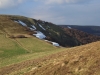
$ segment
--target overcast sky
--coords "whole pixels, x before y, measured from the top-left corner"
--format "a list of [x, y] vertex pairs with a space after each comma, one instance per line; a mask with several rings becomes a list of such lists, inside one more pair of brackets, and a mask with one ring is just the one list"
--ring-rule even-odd
[[5, 14], [20, 15], [30, 17], [35, 19], [39, 19], [54, 23], [55, 24], [59, 24], [76, 25], [100, 25], [100, 0], [0, 0], [0, 14]]

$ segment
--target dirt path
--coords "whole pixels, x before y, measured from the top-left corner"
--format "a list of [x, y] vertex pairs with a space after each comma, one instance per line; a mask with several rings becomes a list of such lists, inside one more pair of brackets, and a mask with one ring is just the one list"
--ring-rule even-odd
[[[16, 37], [15, 39], [11, 39], [9, 38], [11, 40], [17, 43], [17, 44], [28, 52], [31, 53], [32, 51], [26, 48], [18, 41], [17, 41]], [[6, 37], [7, 39], [9, 34], [7, 32], [4, 32], [5, 35], [5, 39]]]
[[26, 48], [16, 39], [13, 40], [18, 44], [18, 45], [26, 50], [28, 51], [26, 52], [32, 53], [32, 50], [30, 50]]

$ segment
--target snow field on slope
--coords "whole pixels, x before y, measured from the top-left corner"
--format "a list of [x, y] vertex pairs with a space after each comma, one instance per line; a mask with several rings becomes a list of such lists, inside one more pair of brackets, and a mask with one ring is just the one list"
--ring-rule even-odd
[[43, 39], [47, 37], [42, 33], [43, 32], [38, 31], [37, 30], [37, 34], [32, 34], [35, 36], [40, 39]]
[[[34, 36], [40, 39], [45, 39], [47, 37], [41, 32], [40, 31], [36, 31], [37, 34], [33, 34]], [[19, 23], [23, 26], [27, 26], [25, 23], [19, 20], [17, 21], [13, 21]], [[52, 45], [56, 46], [60, 46], [58, 43], [50, 41], [47, 40], [48, 42], [52, 43]], [[33, 27], [30, 27], [30, 30], [36, 30], [36, 27], [34, 25], [30, 25]], [[43, 25], [37, 24], [44, 30], [47, 30], [43, 27], [41, 26]], [[46, 41], [46, 40], [45, 40], [45, 41]]]

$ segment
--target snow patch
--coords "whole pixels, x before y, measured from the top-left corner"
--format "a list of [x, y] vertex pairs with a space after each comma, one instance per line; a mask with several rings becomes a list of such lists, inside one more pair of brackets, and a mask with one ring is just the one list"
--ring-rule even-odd
[[53, 46], [60, 46], [58, 43], [46, 40], [44, 41], [52, 43]]
[[19, 23], [23, 26], [27, 26], [25, 23], [19, 20], [17, 21], [13, 21]]
[[44, 41], [51, 43], [53, 41], [45, 40]]
[[33, 28], [36, 30], [36, 28], [33, 24], [32, 27]]
[[44, 30], [46, 30], [43, 26], [39, 24], [40, 27]]
[[69, 26], [66, 26], [70, 29], [73, 29]]
[[[35, 36], [40, 39], [43, 39], [47, 37], [41, 32], [40, 31], [36, 31], [37, 34], [32, 34]], [[54, 46], [58, 46], [56, 47], [60, 46], [58, 43], [47, 40], [43, 40], [50, 43]]]
[[32, 29], [32, 31], [36, 29], [30, 28], [31, 31]]
[[40, 39], [43, 39], [47, 37], [42, 33], [43, 32], [38, 31], [37, 30], [37, 34], [32, 34], [35, 36]]
[[19, 20], [18, 21], [19, 23], [24, 26], [27, 26], [25, 23]]
[[30, 30], [36, 30], [36, 27], [33, 25], [32, 24]]
[[60, 46], [58, 43], [54, 42], [51, 43], [55, 46]]
[[17, 21], [13, 21], [18, 23], [20, 22]]

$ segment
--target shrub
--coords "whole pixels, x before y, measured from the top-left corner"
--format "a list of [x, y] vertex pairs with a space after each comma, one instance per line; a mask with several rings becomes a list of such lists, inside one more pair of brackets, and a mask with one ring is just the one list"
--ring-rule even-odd
[[16, 37], [13, 35], [11, 35], [8, 37], [14, 39]]
[[28, 38], [23, 35], [17, 35], [16, 38]]
[[37, 33], [33, 31], [31, 31], [27, 34], [32, 35]]

